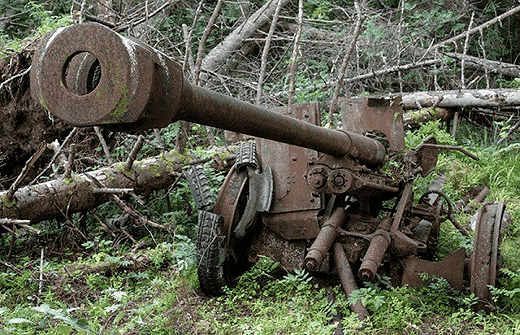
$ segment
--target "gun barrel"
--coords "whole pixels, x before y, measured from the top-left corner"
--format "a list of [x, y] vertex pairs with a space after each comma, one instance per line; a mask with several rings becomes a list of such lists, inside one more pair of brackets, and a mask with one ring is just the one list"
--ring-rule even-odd
[[139, 129], [160, 128], [178, 120], [183, 120], [313, 149], [335, 157], [351, 156], [368, 165], [379, 166], [385, 162], [385, 149], [378, 141], [353, 133], [319, 127], [222, 94], [193, 85], [185, 79], [180, 65], [142, 42], [121, 36], [108, 28], [96, 23], [87, 23], [61, 28], [48, 34], [43, 39], [40, 47], [34, 56], [31, 72], [31, 89], [33, 97], [45, 108], [58, 117], [76, 126], [104, 125], [119, 129]]

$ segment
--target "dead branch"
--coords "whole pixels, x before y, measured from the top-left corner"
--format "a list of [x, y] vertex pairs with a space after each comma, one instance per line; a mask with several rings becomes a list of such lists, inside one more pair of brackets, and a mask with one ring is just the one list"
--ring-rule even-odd
[[[192, 22], [191, 28], [186, 36], [187, 26], [185, 31], [184, 32], [184, 38], [185, 46], [186, 50], [184, 60], [184, 66], [183, 71], [189, 60], [190, 72], [194, 79], [195, 75], [195, 67], [191, 50], [191, 41], [193, 34], [195, 26], [202, 10], [202, 7], [204, 3], [204, 0], [201, 0], [198, 5]], [[191, 61], [190, 59], [191, 56]]]
[[116, 238], [116, 236], [113, 232], [113, 231], [109, 229], [107, 225], [101, 220], [97, 214], [95, 214], [94, 210], [90, 210], [89, 212], [96, 220], [99, 223], [103, 230], [109, 234], [114, 238]]
[[128, 157], [124, 165], [125, 171], [130, 171], [132, 168], [134, 162], [137, 157], [137, 155], [141, 149], [144, 143], [144, 136], [140, 135], [137, 140]]
[[303, 0], [299, 0], [298, 10], [297, 27], [295, 34], [293, 50], [290, 61], [290, 73], [289, 88], [288, 103], [293, 105], [293, 99], [295, 87], [295, 77], [296, 73], [299, 49], [300, 41], [302, 33], [303, 27]]
[[499, 145], [503, 143], [504, 141], [508, 140], [511, 135], [515, 132], [520, 125], [520, 120], [519, 120], [510, 128], [505, 136], [500, 138], [497, 142], [497, 145]]
[[94, 128], [95, 132], [98, 137], [106, 157], [108, 164], [111, 165], [113, 164], [113, 161], [111, 157], [110, 151], [103, 136], [99, 127], [97, 126], [92, 127]]
[[[461, 87], [462, 89], [466, 89], [465, 80], [465, 76], [464, 72], [465, 68], [465, 62], [463, 59], [461, 62]], [[469, 32], [466, 36], [463, 51], [463, 56], [467, 55], [468, 48], [469, 44], [469, 39], [470, 35]], [[472, 12], [472, 14], [469, 25], [468, 26], [468, 31], [470, 30], [474, 20], [474, 12]], [[456, 127], [456, 124], [454, 124], [454, 127]]]
[[282, 0], [278, 0], [277, 4], [270, 27], [268, 34], [266, 38], [261, 58], [261, 63], [260, 76], [258, 82], [257, 89], [256, 104], [260, 106], [261, 100], [263, 87], [265, 78], [265, 74], [267, 65], [267, 57], [269, 52], [270, 46], [278, 20], [279, 13], [281, 8]]
[[13, 76], [1, 83], [0, 84], [0, 90], [7, 84], [12, 81], [18, 78], [20, 78], [28, 74], [29, 74], [30, 70], [31, 70], [31, 66], [30, 65], [27, 69], [22, 72], [17, 74]]
[[394, 66], [383, 69], [382, 70], [374, 71], [354, 77], [343, 80], [343, 83], [350, 83], [379, 76], [390, 73], [394, 72], [403, 71], [425, 66], [429, 66], [435, 64], [443, 62], [441, 59], [430, 59], [432, 60], [427, 60], [420, 62], [407, 64], [399, 66]]
[[447, 109], [436, 107], [430, 107], [428, 108], [422, 108], [418, 110], [409, 111], [403, 115], [404, 123], [407, 126], [412, 128], [417, 127], [426, 122], [439, 119], [442, 121], [446, 121], [453, 116], [453, 112]]
[[64, 147], [73, 136], [74, 136], [78, 129], [77, 127], [74, 127], [67, 137], [65, 139], [61, 145], [58, 150], [55, 150], [55, 153], [51, 160], [45, 169], [35, 178], [29, 183], [29, 185], [33, 185], [52, 165], [61, 153]]
[[111, 194], [111, 199], [120, 209], [128, 214], [136, 221], [141, 223], [145, 225], [148, 225], [152, 227], [157, 228], [164, 230], [168, 228], [149, 220], [146, 218], [141, 214], [131, 208], [127, 205], [118, 197], [114, 194]]
[[182, 26], [183, 33], [183, 37], [185, 42], [185, 53], [183, 65], [183, 73], [189, 72], [187, 71], [189, 68], [189, 71], [192, 75], [194, 78], [195, 61], [194, 63], [193, 55], [191, 49], [191, 36], [187, 26], [184, 23]]
[[130, 28], [131, 27], [136, 26], [155, 16], [178, 0], [169, 0], [169, 1], [165, 3], [154, 11], [148, 15], [143, 18], [140, 18], [129, 22], [123, 25], [117, 26], [113, 29], [117, 32], [121, 32], [126, 30]]
[[465, 66], [469, 69], [476, 69], [484, 71], [490, 73], [496, 73], [510, 77], [520, 77], [520, 66], [515, 64], [505, 63], [497, 61], [488, 60], [468, 55], [458, 53], [448, 52], [442, 52], [441, 50], [441, 54], [454, 59], [465, 62]]
[[126, 188], [94, 188], [93, 191], [93, 193], [97, 193], [116, 194], [126, 194], [134, 191], [132, 190], [134, 189]]
[[195, 67], [195, 73], [194, 84], [199, 86], [200, 72], [202, 64], [202, 60], [205, 46], [207, 39], [209, 36], [215, 23], [216, 19], [218, 16], [223, 2], [222, 0], [218, 0], [212, 15], [210, 19], [207, 24], [200, 42], [199, 43], [198, 51], [197, 56]]
[[[163, 151], [166, 149], [166, 145], [160, 134], [160, 129], [155, 128], [154, 131], [153, 129], [155, 139], [157, 143], [158, 144], [152, 144], [153, 146], [157, 148], [161, 151]], [[150, 141], [146, 143], [154, 143]], [[146, 138], [144, 138], [145, 140], [146, 142]]]
[[[120, 209], [128, 214], [138, 222], [141, 222], [142, 224], [149, 225], [155, 228], [164, 229], [168, 229], [161, 225], [151, 221], [147, 219], [141, 214], [131, 208], [122, 201], [118, 196], [113, 193], [109, 193], [109, 199], [115, 203]], [[101, 182], [94, 178], [91, 178], [91, 181], [99, 188], [104, 188]]]
[[498, 16], [493, 19], [486, 22], [465, 32], [453, 37], [449, 39], [436, 44], [431, 47], [432, 50], [437, 49], [451, 43], [454, 43], [464, 38], [468, 35], [472, 35], [484, 29], [485, 29], [498, 22], [500, 22], [506, 18], [520, 12], [520, 6], [518, 6]]
[[3, 218], [5, 219], [0, 219], [0, 225], [4, 226], [6, 224], [16, 225], [20, 227], [28, 230], [36, 234], [40, 234], [41, 232], [40, 230], [30, 226], [28, 225], [32, 222], [29, 220], [19, 220], [11, 219]]
[[74, 163], [75, 155], [75, 148], [76, 146], [74, 144], [70, 146], [68, 159], [65, 167], [65, 171], [63, 177], [64, 178], [70, 178], [72, 171], [72, 167]]
[[331, 104], [329, 112], [329, 120], [332, 120], [332, 115], [336, 112], [337, 106], [337, 101], [341, 90], [343, 85], [343, 81], [350, 58], [353, 51], [357, 42], [361, 29], [362, 24], [366, 17], [362, 14], [360, 6], [358, 1], [354, 1], [355, 9], [356, 7], [357, 17], [356, 24], [352, 40], [342, 62], [340, 73], [339, 72], [337, 83], [334, 90], [334, 95]]
[[26, 163], [20, 174], [8, 190], [5, 196], [2, 200], [5, 204], [9, 204], [12, 200], [14, 194], [17, 190], [19, 188], [20, 184], [25, 178], [27, 174], [34, 164], [39, 158], [43, 153], [47, 147], [46, 143], [44, 141], [35, 153]]
[[10, 269], [16, 273], [21, 276], [23, 273], [24, 272], [11, 264], [2, 260], [0, 260], [0, 264]]

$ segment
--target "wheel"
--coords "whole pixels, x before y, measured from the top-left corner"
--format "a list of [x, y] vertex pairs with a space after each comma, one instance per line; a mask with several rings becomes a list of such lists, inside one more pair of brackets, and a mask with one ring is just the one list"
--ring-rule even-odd
[[[431, 229], [426, 242], [427, 248], [424, 258], [428, 260], [434, 260], [437, 250], [437, 244], [440, 231], [441, 222], [447, 221], [452, 212], [452, 205], [448, 198], [442, 192], [435, 190], [431, 190], [424, 193], [419, 200], [419, 204], [431, 209], [433, 215], [432, 219], [427, 220], [431, 223]], [[442, 200], [443, 198], [446, 203], [446, 207]]]
[[225, 285], [224, 274], [224, 263], [226, 256], [226, 250], [224, 246], [225, 235], [223, 234], [222, 217], [213, 213], [201, 210], [198, 216], [198, 231], [196, 245], [196, 254], [197, 268], [200, 287], [206, 294], [213, 295], [219, 294], [223, 285]]
[[491, 301], [491, 295], [488, 285], [496, 285], [496, 275], [499, 257], [499, 245], [501, 241], [500, 229], [503, 218], [505, 206], [503, 199], [499, 204], [486, 203], [478, 212], [476, 228], [474, 238], [474, 244], [473, 251], [470, 258], [471, 265], [470, 266], [470, 291], [480, 298], [480, 302], [474, 307], [477, 309], [485, 308]]
[[249, 230], [243, 238], [237, 238], [233, 232], [244, 213], [248, 199], [249, 181], [247, 171], [240, 171], [234, 166], [228, 174], [224, 182], [212, 212], [199, 211], [199, 231], [196, 244], [197, 266], [200, 286], [204, 293], [211, 295], [217, 295], [221, 293], [224, 286], [232, 286], [238, 277], [249, 269], [248, 253], [251, 246], [251, 241], [254, 231]]
[[203, 169], [203, 166], [198, 165], [196, 166], [190, 166], [182, 171], [188, 183], [191, 193], [196, 205], [197, 209], [202, 210], [211, 209], [214, 204], [211, 194], [209, 183]]

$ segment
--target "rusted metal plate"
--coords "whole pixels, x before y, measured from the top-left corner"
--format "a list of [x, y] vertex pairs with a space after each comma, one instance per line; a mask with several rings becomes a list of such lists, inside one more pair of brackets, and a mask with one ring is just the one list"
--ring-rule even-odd
[[462, 248], [438, 262], [434, 262], [418, 259], [414, 256], [407, 257], [404, 261], [404, 271], [402, 281], [402, 285], [408, 285], [412, 287], [421, 287], [428, 284], [427, 282], [423, 281], [419, 275], [421, 273], [425, 273], [427, 274], [445, 278], [451, 286], [461, 291], [463, 287], [463, 279], [465, 255], [465, 249]]
[[379, 131], [386, 135], [389, 145], [390, 150], [396, 151], [404, 149], [403, 111], [401, 103], [401, 95], [393, 97], [375, 97], [353, 98], [349, 99], [345, 98], [339, 98], [338, 105], [342, 114], [342, 121], [344, 130], [359, 134], [363, 134], [367, 132]]
[[284, 238], [289, 240], [298, 239], [306, 239], [315, 238], [318, 234], [320, 230], [318, 222], [318, 209], [314, 210], [309, 210], [280, 213], [262, 213], [262, 220], [265, 225], [270, 228]]
[[415, 162], [421, 169], [421, 176], [425, 177], [436, 167], [438, 156], [439, 149], [433, 146], [429, 146], [428, 144], [437, 144], [436, 139], [432, 136], [427, 137], [420, 145], [415, 148], [414, 156]]
[[[321, 200], [320, 196], [314, 195], [304, 176], [307, 166], [307, 160], [312, 157], [317, 157], [316, 151], [297, 146], [269, 140], [257, 139], [257, 147], [261, 166], [271, 166], [273, 172], [274, 186], [273, 203], [269, 213], [282, 213], [317, 209], [321, 208]], [[299, 106], [290, 106], [273, 109], [273, 111], [314, 124], [319, 124], [319, 105], [316, 103], [311, 103]]]
[[268, 228], [264, 226], [260, 233], [256, 235], [252, 243], [248, 258], [250, 262], [256, 262], [259, 256], [266, 256], [280, 263], [281, 266], [288, 271], [298, 270], [302, 269], [306, 247], [306, 243], [305, 240], [288, 240], [283, 238]]

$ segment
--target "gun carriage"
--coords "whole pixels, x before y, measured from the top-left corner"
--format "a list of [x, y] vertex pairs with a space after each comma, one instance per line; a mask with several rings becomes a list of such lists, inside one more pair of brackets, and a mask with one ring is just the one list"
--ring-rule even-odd
[[[198, 273], [201, 289], [208, 294], [219, 294], [224, 285], [230, 285], [261, 255], [268, 255], [289, 271], [304, 268], [309, 271], [338, 275], [348, 295], [359, 283], [375, 281], [378, 274], [387, 274], [394, 285], [422, 286], [421, 272], [446, 278], [457, 289], [467, 287], [484, 301], [491, 299], [487, 285], [494, 285], [499, 258], [500, 228], [505, 209], [504, 203], [486, 205], [479, 213], [472, 255], [461, 249], [438, 262], [434, 262], [441, 222], [450, 221], [456, 224], [451, 203], [440, 188], [433, 188], [414, 202], [413, 182], [418, 177], [427, 175], [435, 168], [439, 149], [462, 149], [438, 145], [432, 136], [411, 151], [404, 154], [404, 135], [400, 97], [349, 99], [342, 99], [342, 129], [329, 129], [320, 126], [319, 106], [314, 103], [268, 110], [191, 84], [183, 77], [182, 66], [141, 42], [124, 37], [99, 24], [89, 23], [59, 29], [46, 35], [34, 57], [31, 74], [32, 96], [54, 115], [76, 126], [103, 126], [115, 130], [161, 128], [179, 119], [249, 135], [252, 139], [238, 143], [235, 164], [227, 176], [215, 202], [210, 196], [208, 182], [200, 166], [185, 170], [199, 213], [199, 226], [196, 247]], [[361, 317], [369, 315], [361, 304], [351, 306]], [[389, 154], [400, 158], [395, 165], [387, 165]]]

